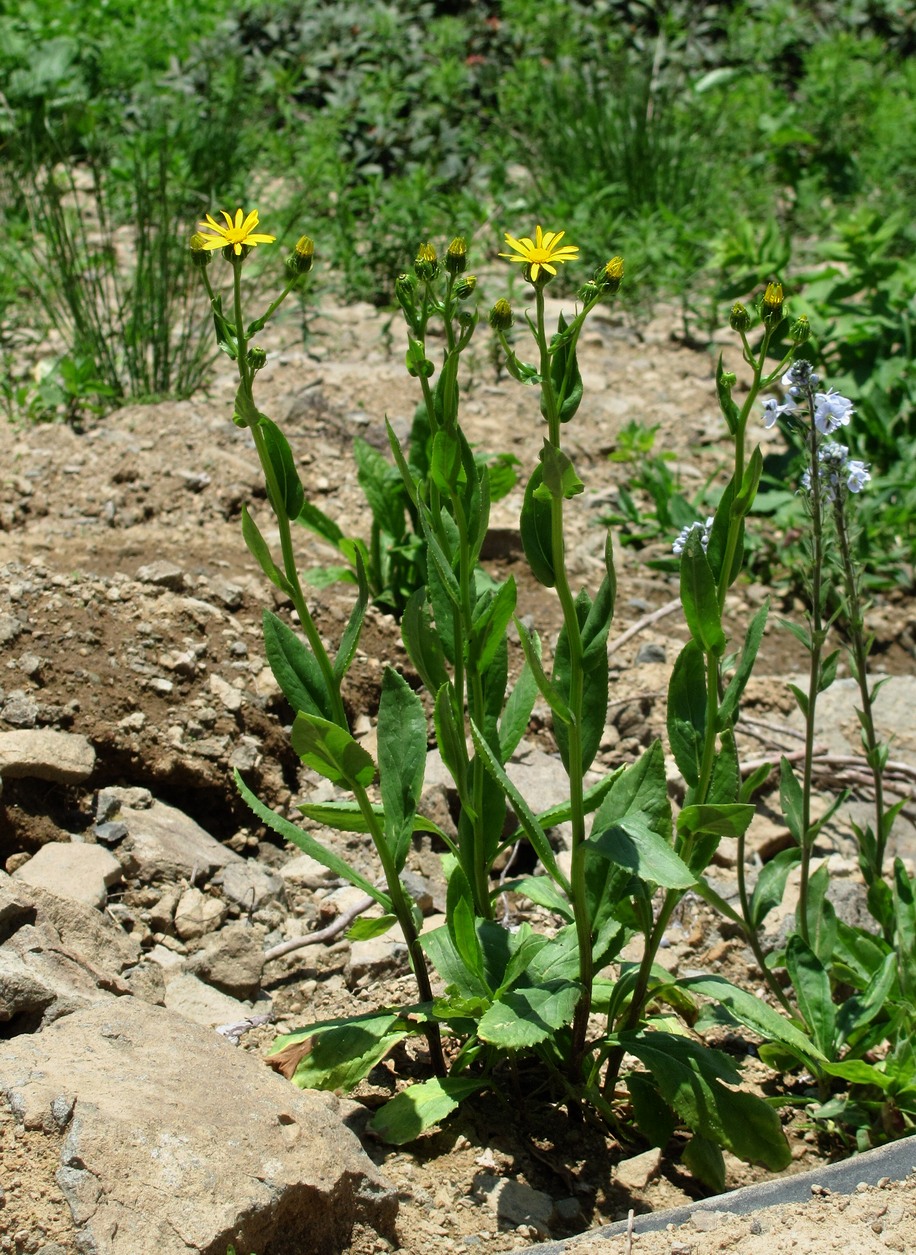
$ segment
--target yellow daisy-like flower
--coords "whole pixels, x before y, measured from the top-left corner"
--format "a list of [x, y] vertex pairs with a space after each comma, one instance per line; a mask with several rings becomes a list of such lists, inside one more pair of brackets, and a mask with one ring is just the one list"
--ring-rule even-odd
[[241, 256], [243, 247], [275, 242], [276, 236], [254, 233], [259, 221], [258, 211], [252, 210], [246, 217], [240, 207], [236, 212], [234, 221], [228, 212], [224, 210], [220, 211], [226, 222], [225, 226], [220, 225], [208, 214], [205, 221], [198, 224], [202, 229], [217, 233], [213, 235], [202, 234], [198, 237], [203, 241], [201, 247], [209, 251], [230, 246], [236, 256]]
[[579, 251], [578, 246], [559, 245], [566, 232], [543, 232], [541, 227], [537, 225], [534, 240], [528, 237], [517, 239], [506, 233], [505, 240], [514, 253], [498, 254], [503, 258], [529, 266], [529, 276], [532, 282], [536, 282], [542, 269], [551, 276], [557, 275], [555, 263], [563, 263], [575, 259]]

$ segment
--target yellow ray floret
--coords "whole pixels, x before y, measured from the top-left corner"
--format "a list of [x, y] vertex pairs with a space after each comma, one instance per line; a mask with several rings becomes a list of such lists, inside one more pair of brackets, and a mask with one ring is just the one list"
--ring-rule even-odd
[[537, 226], [534, 240], [528, 237], [517, 239], [507, 233], [505, 237], [506, 243], [514, 252], [498, 255], [501, 257], [530, 266], [530, 280], [535, 283], [542, 269], [549, 275], [557, 275], [556, 264], [574, 260], [579, 252], [578, 246], [560, 245], [566, 231], [543, 233], [541, 226]]
[[202, 234], [202, 249], [211, 250], [231, 246], [236, 257], [242, 255], [242, 246], [252, 246], [275, 242], [276, 236], [254, 233], [259, 221], [258, 211], [252, 210], [246, 217], [240, 207], [236, 212], [234, 221], [228, 212], [220, 210], [226, 222], [225, 226], [219, 224], [208, 214], [205, 221], [198, 224], [205, 231], [215, 232], [215, 235]]

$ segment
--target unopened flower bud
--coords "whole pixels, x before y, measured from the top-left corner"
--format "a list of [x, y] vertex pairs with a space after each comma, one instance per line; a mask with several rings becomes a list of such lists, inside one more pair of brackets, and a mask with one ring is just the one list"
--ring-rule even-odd
[[599, 284], [593, 281], [589, 281], [583, 285], [579, 292], [579, 298], [583, 303], [588, 304], [601, 295], [602, 289]]
[[466, 300], [472, 295], [476, 288], [478, 281], [477, 276], [472, 274], [461, 276], [456, 283], [454, 289], [455, 293], [459, 300]]
[[507, 331], [512, 325], [514, 321], [514, 315], [508, 300], [500, 297], [490, 311], [488, 318], [491, 327], [498, 332]]
[[413, 267], [415, 273], [420, 280], [429, 281], [435, 278], [439, 270], [439, 265], [435, 248], [428, 243], [421, 243]]
[[597, 281], [606, 293], [616, 293], [620, 286], [624, 272], [624, 260], [621, 256], [615, 255], [601, 269], [596, 277]]
[[247, 362], [249, 366], [253, 371], [257, 371], [263, 368], [267, 360], [267, 353], [261, 346], [252, 346], [247, 353]]
[[779, 321], [783, 316], [784, 295], [781, 283], [777, 282], [769, 282], [763, 297], [761, 315], [766, 323], [771, 324]]
[[286, 260], [286, 270], [290, 278], [297, 278], [308, 273], [312, 268], [314, 257], [314, 242], [309, 236], [301, 236], [293, 251]]
[[196, 232], [190, 237], [189, 244], [193, 264], [200, 269], [206, 268], [212, 262], [212, 252], [205, 247], [206, 237], [201, 232]]
[[729, 324], [732, 329], [737, 332], [743, 333], [748, 331], [751, 325], [752, 320], [749, 312], [745, 306], [740, 302], [736, 302], [732, 307], [729, 318]]
[[800, 345], [806, 342], [810, 336], [810, 325], [806, 316], [800, 315], [792, 324], [790, 328], [790, 337], [796, 345]]
[[448, 273], [454, 276], [460, 275], [465, 271], [467, 264], [467, 240], [457, 236], [449, 245], [445, 259], [445, 265]]

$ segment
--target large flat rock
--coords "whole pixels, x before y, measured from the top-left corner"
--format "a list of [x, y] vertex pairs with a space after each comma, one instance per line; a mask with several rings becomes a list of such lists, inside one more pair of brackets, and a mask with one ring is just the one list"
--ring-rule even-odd
[[173, 883], [193, 876], [209, 878], [217, 871], [230, 865], [245, 865], [241, 856], [221, 844], [191, 818], [178, 809], [156, 800], [145, 810], [122, 805], [116, 817], [127, 826], [128, 835], [116, 850], [126, 874], [147, 883], [158, 881]]
[[75, 1251], [95, 1255], [191, 1255], [226, 1255], [227, 1246], [261, 1255], [336, 1255], [346, 1247], [357, 1224], [392, 1238], [398, 1200], [340, 1118], [335, 1097], [296, 1089], [253, 1056], [235, 1048], [217, 1034], [134, 999], [120, 999], [71, 1014], [39, 1033], [7, 1042], [0, 1063], [0, 1092], [20, 1124], [60, 1138], [60, 1164], [55, 1177], [73, 1215]]

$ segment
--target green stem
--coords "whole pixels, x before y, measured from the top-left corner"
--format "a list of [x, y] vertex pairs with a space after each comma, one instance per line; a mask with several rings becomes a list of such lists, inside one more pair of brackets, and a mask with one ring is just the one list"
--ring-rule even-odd
[[[348, 786], [352, 791], [367, 825], [382, 866], [393, 910], [403, 933], [422, 1002], [432, 1002], [433, 996], [426, 962], [414, 921], [412, 908], [403, 887], [377, 815], [364, 788], [354, 780], [348, 780]], [[441, 1036], [438, 1024], [429, 1022], [424, 1030], [429, 1046], [432, 1063], [437, 1076], [445, 1076], [447, 1071], [442, 1049]]]
[[810, 838], [816, 707], [820, 681], [821, 661], [826, 634], [823, 622], [823, 594], [824, 546], [820, 472], [818, 456], [818, 433], [814, 420], [814, 397], [809, 388], [808, 401], [810, 424], [809, 440], [810, 474], [810, 503], [812, 538], [811, 617], [809, 677], [805, 721], [805, 754], [803, 775], [801, 832], [802, 850], [798, 916], [799, 931], [805, 943], [809, 942], [808, 911], [808, 895], [813, 842]]
[[[569, 652], [570, 682], [568, 705], [573, 717], [568, 729], [568, 768], [572, 832], [570, 880], [579, 954], [579, 978], [582, 990], [574, 1018], [570, 1065], [574, 1076], [578, 1074], [585, 1051], [594, 977], [592, 947], [593, 941], [586, 894], [585, 865], [585, 818], [583, 778], [582, 724], [584, 689], [583, 650], [578, 618], [566, 568], [562, 497], [551, 497], [551, 539], [556, 589], [561, 605]], [[541, 387], [547, 413], [548, 440], [558, 451], [561, 447], [561, 426], [557, 401], [551, 379], [549, 347], [546, 333], [543, 287], [538, 285], [536, 289], [537, 340], [540, 352]]]
[[[319, 665], [334, 709], [335, 722], [347, 729], [348, 724], [338, 682], [326, 650], [312, 618], [301, 587], [292, 539], [290, 521], [283, 506], [283, 498], [259, 422], [250, 427], [267, 486], [269, 498], [278, 524], [285, 575], [290, 587], [294, 607], [310, 647]], [[243, 329], [241, 287], [241, 258], [233, 262], [234, 288], [234, 311], [237, 347], [237, 366], [243, 391], [254, 409], [253, 392], [253, 372], [247, 360], [248, 343]]]

